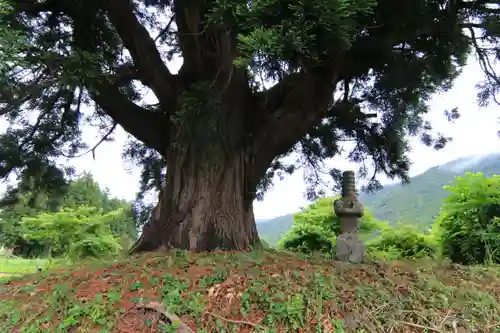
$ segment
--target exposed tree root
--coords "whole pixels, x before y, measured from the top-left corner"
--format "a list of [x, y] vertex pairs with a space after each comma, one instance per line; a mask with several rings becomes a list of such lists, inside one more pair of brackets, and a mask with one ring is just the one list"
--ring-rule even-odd
[[136, 305], [136, 309], [143, 309], [153, 311], [158, 313], [161, 315], [160, 319], [168, 324], [177, 326], [177, 333], [194, 333], [186, 324], [182, 322], [180, 318], [176, 315], [169, 312], [162, 304], [155, 302], [151, 302], [147, 303], [139, 303]]

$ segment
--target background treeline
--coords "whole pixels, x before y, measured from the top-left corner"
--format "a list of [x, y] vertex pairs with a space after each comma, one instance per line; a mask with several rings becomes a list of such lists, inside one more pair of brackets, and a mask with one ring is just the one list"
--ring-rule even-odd
[[12, 250], [14, 255], [25, 257], [37, 257], [70, 255], [74, 257], [113, 255], [121, 250], [129, 247], [137, 238], [136, 220], [132, 204], [124, 200], [113, 198], [107, 189], [102, 189], [89, 173], [85, 173], [69, 183], [65, 190], [56, 195], [34, 194], [29, 185], [23, 186], [25, 190], [16, 193], [17, 201], [11, 200], [12, 193], [7, 192], [2, 199], [3, 205], [0, 212], [0, 244]]
[[[465, 176], [457, 177], [451, 185], [444, 188], [450, 193], [443, 201], [438, 215], [430, 229], [421, 228], [419, 222], [392, 224], [376, 219], [368, 210], [361, 220], [361, 236], [366, 242], [369, 252], [372, 256], [387, 259], [414, 258], [430, 257], [437, 258], [448, 258], [457, 263], [464, 264], [493, 263], [500, 264], [500, 176], [496, 175], [488, 177], [481, 173], [466, 173]], [[334, 253], [336, 235], [340, 233], [338, 219], [332, 212], [332, 201], [336, 198], [322, 198], [295, 215], [292, 228], [278, 242], [277, 248], [308, 253], [321, 252], [329, 255]]]

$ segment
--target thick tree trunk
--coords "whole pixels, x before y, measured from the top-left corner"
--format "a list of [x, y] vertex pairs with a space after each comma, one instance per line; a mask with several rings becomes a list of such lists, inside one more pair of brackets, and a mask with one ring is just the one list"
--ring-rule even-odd
[[167, 183], [160, 196], [159, 204], [155, 210], [149, 224], [145, 229], [141, 238], [131, 252], [153, 251], [163, 248], [174, 248], [187, 249], [195, 252], [219, 250], [247, 250], [260, 243], [254, 218], [252, 204], [254, 197], [252, 190], [248, 188], [248, 157], [244, 152], [238, 151], [229, 153], [221, 149], [218, 154], [203, 155], [210, 158], [201, 159], [196, 156], [197, 152], [190, 149], [174, 149], [169, 154], [167, 170]]

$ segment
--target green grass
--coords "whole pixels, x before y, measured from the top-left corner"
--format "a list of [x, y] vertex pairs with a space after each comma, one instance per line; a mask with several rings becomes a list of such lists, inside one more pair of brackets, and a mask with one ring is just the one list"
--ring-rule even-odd
[[43, 267], [48, 261], [44, 259], [34, 259], [12, 258], [0, 258], [0, 273], [14, 274], [18, 274], [35, 273], [37, 267]]
[[64, 266], [68, 265], [68, 260], [64, 259], [51, 260], [47, 259], [28, 259], [9, 256], [11, 257], [3, 256], [5, 257], [0, 256], [0, 281], [5, 281], [10, 279], [14, 277], [17, 277], [29, 274], [33, 274], [37, 273], [37, 268], [41, 268], [42, 270], [46, 270], [50, 268], [64, 267]]
[[370, 262], [359, 265], [352, 265], [325, 259], [269, 250], [248, 253], [226, 252], [193, 254], [188, 252], [153, 253], [107, 262], [93, 262], [20, 277], [0, 284], [0, 332], [43, 333], [91, 332], [116, 333], [142, 332], [147, 333], [174, 332], [165, 317], [175, 314], [196, 333], [222, 332], [226, 333], [247, 332], [275, 333], [288, 332], [327, 332], [341, 333], [346, 332], [368, 333], [447, 332], [471, 332], [500, 333], [500, 328], [497, 324], [500, 317], [500, 269], [496, 267], [465, 267], [427, 260], [414, 261]]

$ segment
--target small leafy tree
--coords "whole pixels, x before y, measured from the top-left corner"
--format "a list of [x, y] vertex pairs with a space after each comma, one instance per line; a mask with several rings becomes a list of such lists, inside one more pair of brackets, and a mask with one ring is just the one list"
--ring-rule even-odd
[[436, 251], [436, 247], [432, 237], [419, 231], [416, 226], [407, 224], [401, 224], [393, 228], [389, 227], [384, 229], [379, 236], [372, 239], [367, 244], [370, 252], [376, 255], [389, 256], [394, 259], [403, 258], [416, 258], [431, 257], [435, 255]]
[[454, 262], [465, 264], [492, 262], [500, 263], [500, 176], [485, 177], [482, 173], [467, 173], [462, 177], [457, 177], [452, 185], [444, 187], [451, 193], [444, 201], [443, 206], [435, 224], [434, 230], [438, 236], [443, 254], [448, 256]]
[[105, 213], [118, 210], [122, 210], [123, 214], [116, 218], [110, 227], [114, 235], [122, 238], [126, 238], [134, 242], [137, 238], [137, 234], [136, 223], [131, 203], [124, 200], [112, 197], [108, 189], [100, 186], [90, 173], [84, 173], [69, 183], [68, 189], [60, 203], [60, 207], [66, 207], [75, 209], [79, 206], [84, 205], [91, 207], [95, 207]]
[[[340, 234], [340, 222], [338, 217], [334, 214], [332, 203], [338, 197], [331, 197], [329, 198], [320, 198], [297, 214], [294, 214], [294, 223], [290, 231], [286, 233], [282, 239], [278, 242], [278, 247], [286, 249], [308, 253], [315, 252], [331, 252], [335, 243], [335, 239], [336, 235]], [[365, 210], [365, 214], [361, 220], [360, 227], [360, 232], [363, 237], [367, 237], [375, 231], [380, 230], [384, 228], [384, 224], [376, 220], [370, 212]]]
[[18, 200], [9, 206], [3, 207], [0, 213], [0, 243], [10, 248], [14, 248], [14, 254], [20, 256], [28, 257], [33, 256], [39, 256], [44, 254], [44, 245], [33, 239], [29, 240], [23, 239], [20, 227], [20, 223], [23, 217], [34, 217], [41, 213], [41, 212], [48, 211], [44, 196], [37, 196], [36, 200], [30, 200], [31, 192], [17, 195]]
[[23, 256], [35, 256], [44, 255], [44, 247], [34, 240], [26, 241], [22, 236], [22, 232], [19, 228], [21, 219], [26, 216], [33, 217], [45, 212], [54, 214], [64, 208], [74, 209], [83, 205], [95, 208], [105, 213], [122, 210], [123, 214], [115, 218], [110, 226], [114, 236], [119, 237], [123, 246], [128, 248], [137, 238], [136, 220], [130, 203], [124, 200], [111, 197], [109, 191], [100, 187], [91, 174], [85, 173], [70, 181], [63, 191], [57, 194], [51, 193], [37, 193], [32, 189], [33, 185], [30, 179], [25, 179], [21, 190], [13, 191], [10, 187], [0, 199], [2, 206], [0, 213], [0, 244], [15, 248], [15, 254]]
[[81, 206], [75, 209], [66, 208], [57, 213], [42, 213], [34, 217], [26, 217], [21, 220], [21, 229], [23, 232], [23, 238], [27, 240], [33, 240], [38, 242], [48, 249], [49, 253], [56, 256], [69, 255], [71, 259], [78, 259], [86, 257], [99, 257], [112, 255], [117, 253], [121, 248], [119, 241], [112, 233], [111, 226], [116, 219], [120, 219], [123, 211], [119, 210], [105, 214], [94, 207]]

